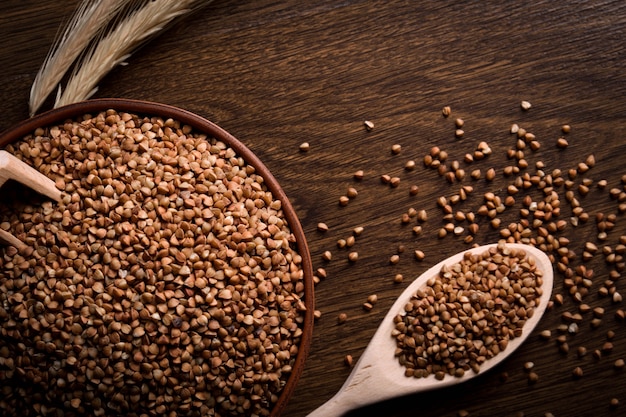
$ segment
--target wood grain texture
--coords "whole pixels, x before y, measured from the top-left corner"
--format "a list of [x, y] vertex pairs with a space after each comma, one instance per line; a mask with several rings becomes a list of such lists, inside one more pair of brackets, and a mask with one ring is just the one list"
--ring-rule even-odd
[[[572, 179], [572, 189], [592, 220], [575, 228], [569, 222], [572, 210], [564, 186], [556, 187], [567, 228], [558, 235], [569, 239], [573, 265], [583, 264], [594, 270], [593, 285], [584, 302], [606, 309], [600, 327], [590, 328], [591, 313], [585, 315], [578, 334], [568, 336], [569, 354], [560, 354], [555, 340], [563, 311], [576, 312], [578, 307], [557, 275], [555, 292], [563, 294], [566, 302], [546, 314], [537, 331], [551, 329], [554, 337], [547, 342], [534, 335], [504, 365], [461, 386], [402, 398], [356, 411], [353, 415], [408, 416], [455, 416], [463, 408], [475, 416], [545, 415], [622, 416], [626, 405], [626, 372], [613, 369], [614, 360], [626, 357], [626, 324], [615, 319], [615, 312], [626, 307], [598, 294], [613, 266], [598, 255], [586, 263], [580, 258], [585, 240], [615, 248], [626, 231], [626, 220], [609, 194], [611, 187], [623, 190], [626, 120], [626, 3], [617, 0], [508, 2], [317, 0], [308, 2], [262, 0], [255, 2], [216, 0], [205, 9], [180, 22], [131, 57], [127, 66], [116, 68], [101, 84], [97, 97], [119, 97], [150, 100], [182, 107], [216, 122], [252, 149], [271, 169], [296, 208], [306, 232], [315, 268], [325, 268], [329, 276], [316, 287], [316, 303], [323, 316], [316, 323], [311, 354], [286, 416], [304, 416], [338, 391], [350, 371], [342, 362], [347, 353], [358, 359], [390, 305], [410, 280], [441, 259], [468, 246], [460, 236], [435, 237], [444, 220], [435, 198], [454, 195], [462, 185], [472, 185], [474, 192], [453, 210], [477, 211], [487, 190], [505, 197], [516, 176], [503, 177], [503, 168], [514, 163], [506, 154], [517, 142], [508, 130], [514, 122], [535, 134], [542, 147], [537, 152], [524, 151], [532, 175], [537, 161], [543, 161], [547, 173], [559, 168], [565, 175], [592, 154], [597, 162], [591, 170]], [[0, 104], [3, 110], [0, 129], [4, 129], [27, 117], [27, 99], [31, 83], [62, 21], [68, 18], [76, 2], [4, 0], [0, 6]], [[467, 178], [451, 183], [420, 162], [435, 144], [449, 153], [448, 163], [457, 159], [465, 170], [496, 168], [499, 176], [492, 182]], [[501, 213], [501, 229], [518, 220], [524, 194], [541, 200], [543, 192], [534, 187], [515, 194], [516, 204]], [[419, 237], [399, 219], [410, 207], [427, 210], [429, 217]], [[336, 240], [349, 236], [356, 225], [365, 227], [352, 250], [360, 252], [357, 263], [347, 261], [348, 250], [337, 249]], [[594, 361], [591, 354], [579, 359], [575, 352], [578, 346], [600, 350], [610, 329], [615, 332], [613, 351]], [[617, 220], [606, 241], [597, 241], [596, 213], [616, 214]], [[481, 217], [475, 243], [488, 243], [498, 239], [500, 233]], [[468, 164], [462, 159], [484, 140], [494, 151], [488, 158]], [[555, 147], [563, 124], [572, 126], [567, 150]], [[529, 386], [523, 363], [533, 361], [540, 381]], [[339, 207], [338, 200], [353, 185], [360, 194], [345, 207]], [[374, 292], [380, 298], [372, 312], [363, 311], [361, 304]], [[401, 178], [397, 189], [381, 183], [383, 173]], [[465, 120], [463, 139], [454, 138], [455, 117]], [[582, 178], [594, 180], [588, 195], [577, 194]], [[624, 271], [613, 286], [626, 295]], [[389, 258], [403, 246], [399, 264], [390, 265]], [[576, 365], [582, 367], [585, 375], [576, 381], [571, 374]], [[326, 222], [331, 230], [322, 234], [315, 229], [318, 222]], [[443, 119], [440, 108], [451, 105], [453, 116]], [[363, 120], [372, 120], [376, 126], [370, 133], [363, 128]], [[351, 174], [364, 169], [365, 179], [356, 183]], [[418, 263], [411, 253], [421, 249], [427, 257]], [[333, 251], [333, 259], [326, 263], [320, 258], [325, 250]], [[336, 316], [345, 311], [350, 319], [338, 326]], [[408, 159], [418, 162], [415, 171], [403, 169]], [[533, 103], [529, 112], [520, 110], [521, 99]], [[413, 183], [421, 188], [417, 197], [408, 194]], [[406, 280], [394, 285], [392, 277], [401, 272]], [[392, 144], [402, 144], [401, 154], [391, 154]], [[622, 402], [616, 410], [609, 407], [611, 397]], [[301, 142], [310, 142], [309, 152], [299, 152]], [[603, 191], [595, 185], [603, 178], [609, 183]]]

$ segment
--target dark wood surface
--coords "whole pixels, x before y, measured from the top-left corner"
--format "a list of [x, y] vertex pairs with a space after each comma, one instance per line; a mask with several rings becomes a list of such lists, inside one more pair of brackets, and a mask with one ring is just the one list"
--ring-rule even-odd
[[[564, 312], [578, 313], [578, 305], [565, 288], [563, 274], [557, 273], [555, 293], [564, 294], [564, 304], [549, 310], [530, 339], [499, 367], [460, 386], [402, 398], [358, 410], [354, 415], [407, 416], [455, 416], [464, 409], [474, 416], [542, 416], [549, 411], [556, 416], [617, 416], [626, 414], [626, 370], [614, 370], [615, 359], [626, 358], [626, 324], [614, 315], [626, 305], [601, 296], [600, 290], [616, 265], [607, 263], [601, 253], [584, 262], [581, 251], [587, 241], [615, 249], [626, 232], [626, 221], [609, 189], [623, 190], [626, 118], [626, 3], [617, 0], [509, 2], [330, 1], [215, 1], [157, 37], [104, 79], [95, 97], [118, 97], [149, 100], [178, 106], [197, 113], [220, 125], [250, 147], [272, 170], [296, 208], [307, 235], [315, 268], [325, 268], [328, 276], [316, 286], [316, 306], [320, 313], [305, 370], [285, 415], [303, 417], [337, 392], [351, 370], [344, 363], [345, 354], [357, 360], [396, 296], [414, 278], [444, 257], [469, 246], [461, 236], [436, 237], [444, 222], [436, 197], [454, 195], [462, 185], [472, 185], [474, 192], [453, 210], [477, 212], [487, 191], [504, 197], [517, 175], [505, 177], [502, 170], [516, 162], [507, 158], [507, 150], [517, 145], [508, 128], [515, 122], [535, 135], [542, 148], [534, 152], [524, 149], [530, 175], [536, 173], [535, 162], [543, 161], [547, 173], [559, 168], [565, 176], [593, 153], [596, 166], [572, 179], [572, 189], [591, 220], [575, 228], [570, 222], [571, 210], [564, 186], [556, 186], [567, 227], [556, 235], [570, 239], [569, 249], [575, 254], [569, 266], [583, 265], [594, 270], [593, 284], [583, 302], [606, 310], [598, 329], [591, 327], [592, 313], [585, 313], [577, 334], [567, 334], [570, 353], [560, 353], [556, 340]], [[26, 118], [29, 88], [62, 22], [68, 18], [77, 2], [52, 0], [3, 0], [0, 6], [0, 131]], [[543, 193], [534, 186], [515, 195], [515, 205], [500, 214], [501, 226], [494, 229], [483, 216], [473, 243], [489, 243], [499, 239], [499, 230], [519, 220], [524, 195], [540, 200]], [[444, 149], [469, 175], [451, 183], [421, 162], [434, 145]], [[348, 250], [337, 248], [336, 240], [347, 237], [357, 225], [365, 228], [354, 247], [360, 258], [353, 264], [347, 260]], [[403, 225], [400, 217], [412, 207], [429, 213], [420, 236], [413, 235], [414, 219]], [[617, 221], [604, 242], [597, 238], [596, 214], [616, 214]], [[601, 349], [609, 331], [615, 332], [612, 351], [595, 360], [591, 354], [578, 358], [576, 348]], [[486, 158], [469, 164], [462, 160], [484, 140], [494, 152]], [[562, 124], [571, 124], [567, 149], [556, 148]], [[359, 195], [343, 208], [337, 203], [349, 186], [357, 189]], [[539, 381], [529, 385], [524, 363], [533, 361]], [[612, 287], [626, 296], [625, 272], [620, 271]], [[401, 178], [397, 189], [381, 183], [383, 173]], [[378, 302], [369, 313], [361, 307], [371, 293], [378, 295]], [[464, 119], [464, 137], [455, 139], [454, 118]], [[578, 192], [583, 177], [594, 181], [585, 197]], [[484, 181], [484, 173], [492, 166], [499, 173], [493, 182]], [[552, 339], [543, 342], [537, 333], [552, 329]], [[396, 265], [389, 264], [401, 245], [405, 249]], [[452, 117], [442, 118], [442, 106], [451, 106]], [[317, 232], [318, 221], [330, 226], [328, 233]], [[479, 168], [483, 176], [473, 181], [468, 173]], [[579, 365], [585, 374], [576, 380], [571, 373]], [[413, 172], [403, 169], [409, 159], [417, 162]], [[412, 254], [418, 248], [426, 254], [420, 263]], [[340, 312], [349, 315], [346, 324], [336, 324]], [[366, 177], [357, 183], [352, 175], [362, 169]], [[533, 104], [528, 112], [520, 109], [522, 99]], [[363, 128], [365, 119], [376, 124], [372, 132]], [[418, 196], [409, 195], [410, 185], [419, 185]], [[298, 150], [303, 141], [311, 144], [308, 153]], [[398, 272], [405, 276], [403, 284], [392, 282]], [[391, 154], [392, 144], [402, 145], [400, 154]], [[321, 259], [326, 250], [334, 255], [329, 263]], [[615, 409], [609, 405], [613, 397], [621, 402]], [[608, 185], [602, 190], [596, 184], [604, 178]]]

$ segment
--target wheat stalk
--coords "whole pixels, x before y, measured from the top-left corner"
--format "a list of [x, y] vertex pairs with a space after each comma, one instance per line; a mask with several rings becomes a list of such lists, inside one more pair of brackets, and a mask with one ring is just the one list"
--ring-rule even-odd
[[55, 107], [61, 106], [88, 99], [97, 91], [97, 83], [112, 69], [125, 61], [138, 46], [161, 30], [174, 19], [210, 2], [210, 0], [153, 0], [146, 2], [143, 6], [131, 11], [129, 15], [122, 18], [116, 26], [98, 40], [83, 58], [79, 61], [64, 90], [55, 103]]
[[103, 28], [122, 7], [127, 4], [130, 0], [83, 0], [76, 9], [62, 35], [54, 44], [36, 76], [31, 88], [29, 100], [29, 110], [31, 116], [35, 114], [49, 95], [57, 86], [72, 64], [89, 43]]

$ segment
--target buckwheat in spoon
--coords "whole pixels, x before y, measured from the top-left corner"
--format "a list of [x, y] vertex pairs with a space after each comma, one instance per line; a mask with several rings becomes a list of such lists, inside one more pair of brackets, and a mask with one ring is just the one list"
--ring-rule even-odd
[[319, 408], [310, 413], [308, 417], [339, 416], [357, 407], [400, 396], [458, 384], [494, 367], [515, 351], [531, 333], [543, 315], [551, 295], [553, 280], [552, 264], [545, 253], [530, 245], [498, 243], [469, 249], [444, 260], [431, 268], [411, 283], [395, 302], [387, 314], [350, 375], [338, 393]]

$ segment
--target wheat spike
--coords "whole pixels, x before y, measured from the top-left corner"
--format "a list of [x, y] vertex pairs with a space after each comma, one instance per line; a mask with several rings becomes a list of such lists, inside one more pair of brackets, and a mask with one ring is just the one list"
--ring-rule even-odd
[[103, 28], [122, 7], [127, 4], [130, 0], [83, 0], [79, 5], [70, 20], [61, 37], [57, 39], [37, 74], [31, 88], [29, 100], [29, 110], [31, 117], [36, 113], [53, 90], [57, 87], [64, 75], [76, 59], [85, 49], [89, 43]]
[[143, 6], [131, 11], [129, 15], [121, 18], [118, 24], [107, 33], [102, 36], [79, 62], [72, 74], [64, 90], [57, 99], [55, 107], [61, 106], [88, 99], [97, 91], [97, 85], [102, 78], [116, 66], [123, 63], [138, 46], [161, 30], [174, 19], [210, 2], [210, 0], [153, 0], [146, 2]]

